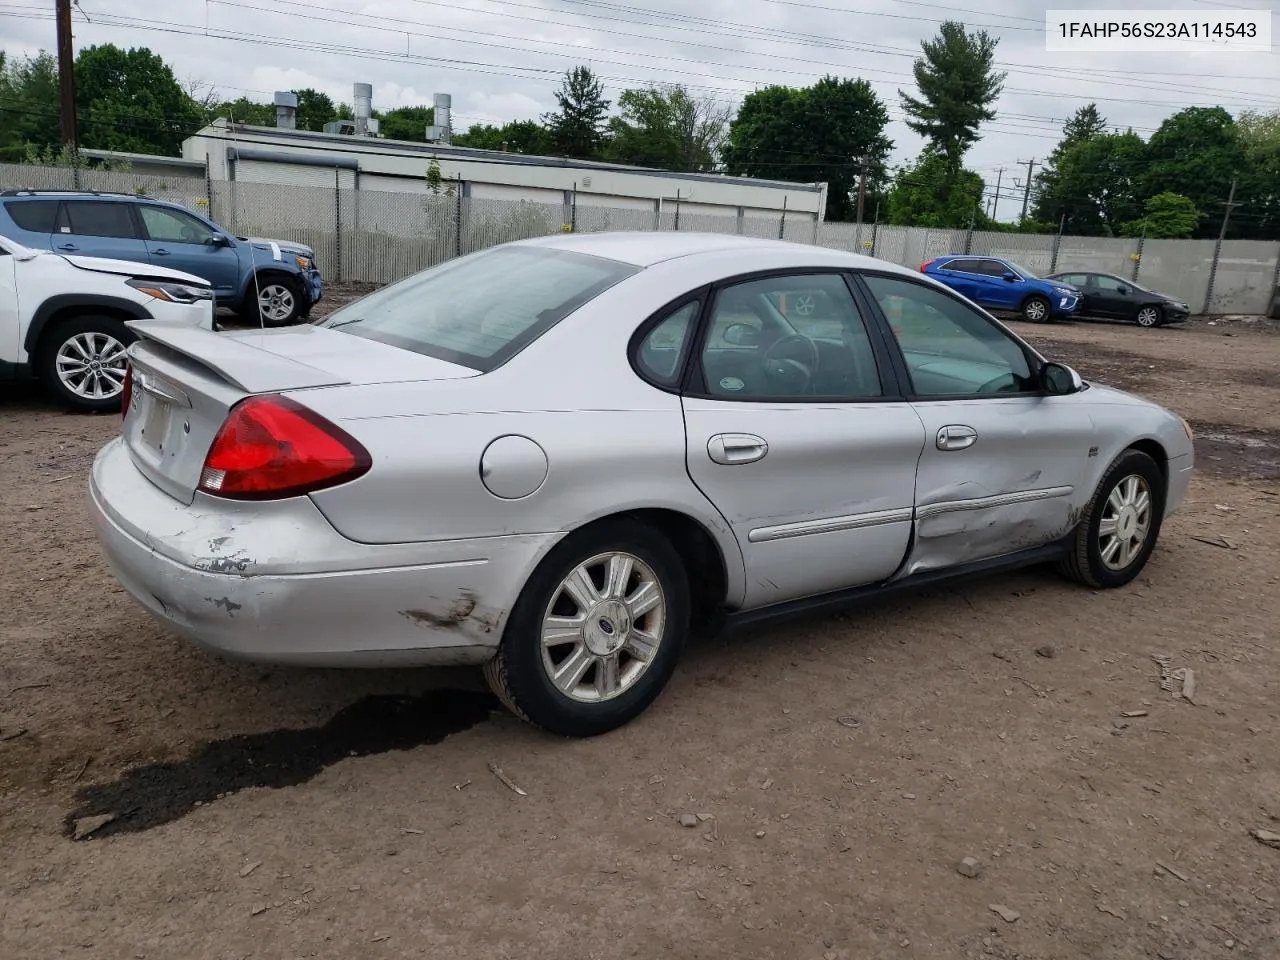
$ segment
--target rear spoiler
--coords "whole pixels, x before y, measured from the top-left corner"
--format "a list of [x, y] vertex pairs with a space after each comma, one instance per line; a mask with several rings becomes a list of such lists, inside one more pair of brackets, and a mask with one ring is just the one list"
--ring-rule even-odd
[[143, 341], [152, 341], [211, 370], [228, 383], [248, 393], [253, 394], [308, 388], [347, 385], [349, 380], [301, 362], [257, 347], [253, 341], [254, 336], [272, 336], [272, 331], [248, 331], [240, 337], [164, 321], [150, 320], [135, 320], [126, 323]]

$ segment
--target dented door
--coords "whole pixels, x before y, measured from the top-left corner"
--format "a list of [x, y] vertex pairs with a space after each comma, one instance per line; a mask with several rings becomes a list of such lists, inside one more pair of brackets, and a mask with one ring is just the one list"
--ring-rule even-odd
[[1046, 544], [1066, 534], [1075, 524], [1091, 492], [1083, 488], [1090, 460], [1096, 453], [1093, 423], [1077, 397], [1022, 397], [913, 402], [913, 406], [924, 423], [926, 441], [917, 472], [915, 542], [904, 575], [995, 557]]

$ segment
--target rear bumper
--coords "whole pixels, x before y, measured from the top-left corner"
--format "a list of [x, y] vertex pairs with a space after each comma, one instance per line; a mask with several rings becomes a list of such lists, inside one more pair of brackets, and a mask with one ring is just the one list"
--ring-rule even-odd
[[90, 480], [90, 510], [95, 530], [112, 573], [131, 596], [175, 633], [217, 653], [250, 660], [316, 666], [455, 665], [481, 663], [493, 656], [510, 609], [532, 569], [558, 537], [552, 534], [398, 545], [361, 545], [340, 536], [308, 498], [257, 504], [239, 504], [198, 495], [192, 505], [183, 504], [158, 489], [138, 471], [120, 438], [103, 447], [95, 460]]

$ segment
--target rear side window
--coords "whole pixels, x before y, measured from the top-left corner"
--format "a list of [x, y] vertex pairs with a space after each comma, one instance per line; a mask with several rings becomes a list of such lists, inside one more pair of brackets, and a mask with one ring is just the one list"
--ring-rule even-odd
[[970, 259], [954, 259], [941, 264], [940, 269], [956, 272], [973, 273], [979, 273], [977, 261]]
[[57, 216], [58, 200], [18, 200], [7, 203], [6, 210], [14, 222], [21, 230], [39, 233], [52, 233]]
[[558, 249], [516, 246], [495, 248], [463, 259], [444, 263], [382, 289], [338, 311], [319, 324], [485, 372], [500, 366], [556, 323], [639, 269], [632, 265]]
[[137, 234], [130, 212], [129, 204], [122, 202], [82, 201], [63, 201], [71, 234], [115, 238], [136, 238]]

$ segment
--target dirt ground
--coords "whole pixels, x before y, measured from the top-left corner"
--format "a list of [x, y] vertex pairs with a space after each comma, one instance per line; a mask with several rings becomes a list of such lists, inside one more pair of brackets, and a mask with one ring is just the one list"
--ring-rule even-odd
[[[167, 635], [113, 583], [99, 557], [85, 510], [87, 466], [119, 421], [61, 414], [30, 389], [0, 392], [0, 952], [6, 960], [174, 958], [728, 958], [1259, 958], [1280, 957], [1280, 852], [1249, 832], [1280, 829], [1280, 338], [1268, 323], [1192, 323], [1167, 331], [1088, 323], [1018, 328], [1048, 354], [1076, 365], [1085, 375], [1145, 393], [1186, 415], [1198, 432], [1199, 474], [1143, 577], [1128, 590], [1088, 593], [1040, 571], [957, 585], [857, 610], [695, 645], [666, 693], [639, 722], [602, 738], [574, 743], [545, 736], [498, 711], [473, 672], [284, 670], [216, 660]], [[1194, 705], [1161, 690], [1155, 655], [1196, 673]], [[74, 819], [101, 814], [116, 817], [84, 841], [68, 836]], [[968, 855], [982, 864], [974, 879], [956, 871]], [[525, 793], [516, 794], [488, 769], [493, 762]]]

